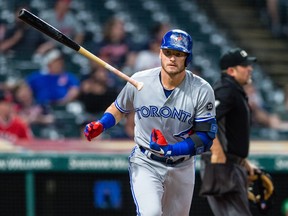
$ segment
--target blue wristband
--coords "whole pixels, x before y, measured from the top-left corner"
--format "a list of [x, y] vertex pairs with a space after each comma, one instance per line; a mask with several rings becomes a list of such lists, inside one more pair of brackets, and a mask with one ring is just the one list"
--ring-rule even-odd
[[102, 123], [104, 130], [106, 130], [114, 126], [116, 122], [115, 117], [110, 113], [107, 112], [105, 113], [104, 114], [99, 121], [101, 123]]

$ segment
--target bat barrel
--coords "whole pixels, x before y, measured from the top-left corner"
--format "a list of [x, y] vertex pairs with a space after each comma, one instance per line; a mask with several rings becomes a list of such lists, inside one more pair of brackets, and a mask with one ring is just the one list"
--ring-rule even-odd
[[33, 14], [25, 9], [21, 9], [19, 13], [18, 18], [32, 26], [38, 30], [52, 38], [61, 43], [69, 47], [74, 50], [78, 51], [80, 49], [80, 45], [75, 42], [58, 30], [43, 20]]
[[72, 49], [89, 58], [96, 62], [117, 75], [118, 76], [129, 82], [133, 85], [139, 90], [141, 90], [143, 86], [143, 83], [137, 81], [129, 77], [125, 74], [110, 65], [85, 49], [57, 29], [35, 15], [25, 9], [21, 9], [18, 16], [21, 20], [25, 22], [41, 32]]

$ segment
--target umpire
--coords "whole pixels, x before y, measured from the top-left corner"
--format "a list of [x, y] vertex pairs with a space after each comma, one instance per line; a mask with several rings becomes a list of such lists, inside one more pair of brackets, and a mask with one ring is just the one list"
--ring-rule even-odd
[[246, 51], [238, 48], [227, 51], [220, 59], [220, 67], [222, 71], [221, 79], [215, 83], [214, 88], [215, 95], [216, 117], [218, 125], [218, 129], [217, 136], [209, 152], [202, 155], [201, 160], [201, 171], [202, 183], [200, 191], [200, 195], [207, 196], [208, 202], [215, 216], [248, 216], [252, 215], [249, 209], [249, 203], [247, 195], [248, 182], [247, 173], [252, 176], [257, 168], [247, 160], [249, 149], [250, 121], [250, 110], [248, 104], [248, 99], [244, 91], [243, 86], [251, 82], [251, 77], [253, 68], [252, 65], [256, 60], [256, 58], [248, 55]]

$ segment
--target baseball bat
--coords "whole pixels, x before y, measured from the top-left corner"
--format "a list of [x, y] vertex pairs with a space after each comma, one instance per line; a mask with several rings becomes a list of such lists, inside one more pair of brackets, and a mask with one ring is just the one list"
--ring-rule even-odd
[[41, 32], [70, 48], [76, 51], [86, 57], [94, 61], [100, 65], [104, 67], [118, 76], [123, 79], [130, 83], [138, 89], [136, 90], [141, 90], [143, 86], [143, 83], [135, 80], [125, 74], [104, 61], [81, 46], [64, 34], [57, 29], [38, 17], [32, 13], [25, 9], [21, 9], [19, 13], [18, 18], [30, 25]]

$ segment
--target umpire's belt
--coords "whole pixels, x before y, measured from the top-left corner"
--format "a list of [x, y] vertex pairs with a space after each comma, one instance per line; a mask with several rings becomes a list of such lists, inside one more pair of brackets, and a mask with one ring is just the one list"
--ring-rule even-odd
[[[226, 158], [226, 163], [234, 164], [238, 164], [239, 165], [244, 166], [245, 162], [245, 159], [241, 157], [240, 157], [233, 154], [227, 153], [225, 154]], [[206, 163], [211, 163], [211, 152], [206, 152], [202, 154], [201, 157]]]
[[236, 155], [232, 154], [226, 154], [227, 162], [233, 163], [236, 164], [243, 166], [244, 166], [245, 162], [245, 159]]
[[191, 157], [183, 157], [176, 160], [170, 159], [172, 158], [167, 158], [159, 156], [158, 156], [147, 149], [143, 148], [145, 147], [139, 146], [140, 149], [143, 154], [144, 154], [149, 158], [155, 161], [156, 161], [167, 164], [168, 165], [176, 165], [186, 160]]

